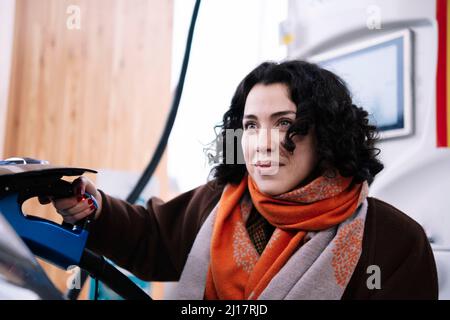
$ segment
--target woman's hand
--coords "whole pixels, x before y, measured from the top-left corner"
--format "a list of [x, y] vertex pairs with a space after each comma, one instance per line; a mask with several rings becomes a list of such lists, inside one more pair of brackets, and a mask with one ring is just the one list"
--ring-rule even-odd
[[94, 219], [97, 219], [101, 212], [102, 206], [102, 197], [95, 186], [87, 177], [82, 176], [73, 181], [72, 186], [73, 186], [74, 196], [68, 198], [56, 199], [49, 199], [39, 198], [40, 204], [46, 204], [51, 201], [59, 214], [63, 217], [64, 222], [73, 224], [87, 217], [93, 213], [95, 209], [93, 200], [83, 197], [86, 192], [93, 196], [97, 202], [98, 206]]

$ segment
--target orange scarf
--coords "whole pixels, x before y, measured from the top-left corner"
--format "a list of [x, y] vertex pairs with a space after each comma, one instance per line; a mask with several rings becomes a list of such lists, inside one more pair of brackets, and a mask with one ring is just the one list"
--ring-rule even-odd
[[[353, 178], [346, 178], [339, 176], [332, 178], [321, 176], [305, 186], [284, 194], [272, 197], [260, 192], [250, 176], [245, 176], [239, 185], [227, 185], [221, 198], [211, 240], [210, 263], [206, 280], [205, 299], [256, 299], [288, 260], [303, 243], [304, 237], [308, 231], [317, 231], [329, 228], [342, 222], [354, 214], [358, 206], [364, 199], [362, 184], [351, 184]], [[250, 193], [251, 199], [258, 212], [276, 228], [261, 256], [256, 252], [245, 228], [245, 222], [242, 216], [240, 201], [247, 189]]]

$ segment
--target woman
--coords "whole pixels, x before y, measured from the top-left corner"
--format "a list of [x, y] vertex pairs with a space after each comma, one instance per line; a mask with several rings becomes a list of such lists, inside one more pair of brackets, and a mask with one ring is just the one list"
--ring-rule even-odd
[[[82, 176], [73, 183], [79, 197], [53, 201], [55, 206], [66, 222], [73, 223], [93, 213], [92, 203], [82, 197], [85, 191], [94, 195], [99, 203], [88, 246], [145, 280], [180, 282], [172, 298], [185, 299], [436, 299], [438, 295], [436, 266], [430, 246], [421, 226], [402, 212], [379, 200], [367, 197], [368, 186], [383, 166], [376, 158], [377, 150], [373, 147], [376, 128], [368, 123], [368, 112], [355, 106], [343, 81], [334, 74], [315, 65], [300, 61], [288, 61], [281, 63], [263, 63], [246, 76], [237, 88], [229, 110], [224, 114], [221, 135], [224, 149], [218, 148], [216, 156], [234, 160], [219, 164], [212, 171], [214, 178], [204, 185], [185, 193], [166, 203], [157, 198], [150, 198], [147, 208], [130, 204], [107, 195]], [[236, 134], [241, 143], [233, 144]], [[244, 161], [237, 161], [240, 152]]]

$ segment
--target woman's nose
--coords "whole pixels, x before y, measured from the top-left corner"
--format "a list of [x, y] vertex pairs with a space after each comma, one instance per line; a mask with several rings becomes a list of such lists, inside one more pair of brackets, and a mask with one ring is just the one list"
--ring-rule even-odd
[[279, 142], [279, 130], [275, 129], [260, 129], [257, 136], [257, 146], [256, 151], [259, 152], [272, 152], [276, 150]]

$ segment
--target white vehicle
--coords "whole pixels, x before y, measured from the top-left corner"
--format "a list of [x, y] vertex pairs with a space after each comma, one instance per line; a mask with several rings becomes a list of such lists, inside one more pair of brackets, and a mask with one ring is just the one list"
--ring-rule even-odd
[[21, 239], [11, 227], [0, 212], [0, 300], [38, 300], [42, 299], [47, 300], [59, 300], [64, 299], [62, 295], [56, 288], [47, 276], [35, 257]]

